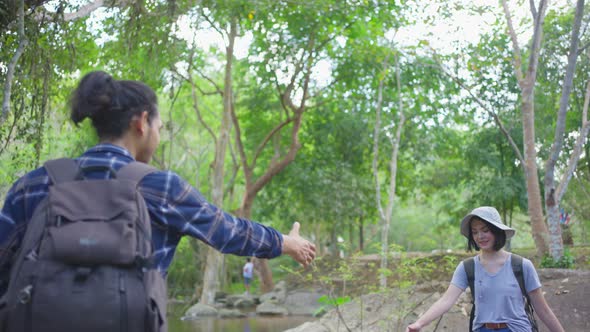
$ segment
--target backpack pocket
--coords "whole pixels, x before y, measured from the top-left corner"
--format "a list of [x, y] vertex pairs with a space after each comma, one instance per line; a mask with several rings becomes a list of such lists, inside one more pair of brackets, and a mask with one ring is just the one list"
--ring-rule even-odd
[[167, 310], [167, 295], [166, 282], [160, 273], [160, 272], [155, 269], [150, 269], [152, 270], [145, 271], [143, 276], [145, 284], [147, 288], [146, 291], [148, 295], [148, 303], [145, 327], [146, 327], [146, 332], [167, 332], [167, 322], [166, 318]]
[[137, 254], [137, 241], [135, 229], [135, 224], [122, 214], [109, 221], [87, 221], [67, 222], [63, 225], [47, 227], [47, 233], [41, 251], [42, 258], [51, 258], [65, 263], [79, 265], [98, 265], [102, 264], [125, 265], [133, 263]]
[[93, 268], [77, 267], [50, 261], [43, 261], [42, 273], [36, 279], [29, 306], [25, 311], [30, 313], [30, 332], [51, 332], [74, 331], [97, 332], [112, 331], [141, 332], [145, 331], [144, 325], [145, 305], [146, 300], [144, 287], [139, 272], [135, 269], [125, 269], [107, 266], [98, 266]]

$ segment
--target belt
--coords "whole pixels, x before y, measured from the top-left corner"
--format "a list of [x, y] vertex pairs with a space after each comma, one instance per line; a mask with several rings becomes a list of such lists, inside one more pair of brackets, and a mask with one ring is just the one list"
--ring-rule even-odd
[[507, 324], [505, 323], [485, 323], [483, 324], [485, 328], [493, 330], [503, 329], [507, 328]]

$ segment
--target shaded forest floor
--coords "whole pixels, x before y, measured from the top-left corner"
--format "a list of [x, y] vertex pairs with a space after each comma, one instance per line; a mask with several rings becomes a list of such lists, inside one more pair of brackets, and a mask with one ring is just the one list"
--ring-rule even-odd
[[[531, 259], [535, 265], [539, 274], [547, 301], [564, 326], [566, 331], [590, 331], [590, 300], [590, 247], [577, 247], [570, 250], [575, 260], [575, 269], [540, 269], [541, 257], [536, 257], [533, 249], [513, 250], [518, 254]], [[455, 268], [459, 261], [472, 255], [474, 253], [460, 252], [429, 254], [425, 253], [408, 253], [393, 257], [390, 261], [390, 269], [388, 279], [388, 288], [395, 290], [403, 290], [413, 294], [412, 298], [428, 298], [422, 303], [408, 304], [405, 321], [411, 321], [420, 314], [446, 290]], [[378, 255], [367, 255], [344, 259], [325, 257], [318, 259], [314, 266], [287, 278], [288, 288], [313, 288], [329, 294], [334, 301], [341, 303], [347, 297], [354, 299], [374, 293], [378, 293], [380, 259]], [[466, 330], [469, 308], [468, 297], [464, 295], [453, 310], [447, 315], [437, 330], [456, 331]], [[542, 332], [547, 330], [540, 323]], [[395, 295], [390, 301], [396, 301]], [[433, 331], [432, 325], [427, 331]], [[372, 313], [366, 313], [368, 318]]]

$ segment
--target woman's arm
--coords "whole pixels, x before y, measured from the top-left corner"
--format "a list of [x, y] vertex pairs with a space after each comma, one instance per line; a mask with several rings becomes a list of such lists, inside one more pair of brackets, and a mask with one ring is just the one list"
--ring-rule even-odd
[[538, 316], [543, 322], [551, 332], [565, 332], [565, 331], [557, 318], [547, 303], [542, 292], [541, 288], [538, 288], [528, 293], [533, 306]]
[[434, 303], [416, 322], [408, 326], [406, 332], [417, 332], [437, 318], [448, 311], [455, 303], [459, 297], [463, 292], [463, 290], [456, 286], [451, 284], [441, 298]]

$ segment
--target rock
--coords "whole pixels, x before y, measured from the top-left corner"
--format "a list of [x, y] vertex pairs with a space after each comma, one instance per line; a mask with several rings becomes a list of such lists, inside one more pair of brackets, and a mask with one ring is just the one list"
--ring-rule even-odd
[[330, 332], [326, 327], [319, 323], [315, 322], [306, 322], [298, 327], [284, 331], [287, 332]]
[[279, 281], [275, 286], [271, 292], [264, 294], [260, 297], [260, 302], [263, 303], [271, 300], [277, 303], [283, 303], [285, 300], [287, 293], [286, 283], [283, 281]]
[[246, 303], [253, 302], [251, 303], [253, 304], [248, 306], [252, 306], [257, 303], [256, 302], [256, 297], [250, 296], [251, 295], [239, 294], [234, 294], [236, 295], [231, 295], [227, 296], [226, 301], [227, 308], [228, 307], [235, 307], [239, 306], [236, 304], [244, 302]]
[[267, 301], [257, 306], [256, 311], [257, 314], [262, 315], [288, 315], [289, 311], [285, 308], [277, 303], [276, 303], [272, 301]]
[[322, 306], [318, 303], [318, 299], [323, 295], [317, 292], [303, 291], [294, 291], [287, 294], [284, 305], [287, 309], [291, 315], [314, 315]]
[[239, 310], [235, 309], [220, 309], [218, 315], [221, 318], [237, 318], [246, 317], [247, 315]]
[[225, 292], [220, 291], [216, 291], [214, 296], [214, 300], [217, 301], [221, 300], [226, 298], [228, 294]]
[[245, 297], [247, 298], [243, 298], [239, 299], [235, 302], [234, 302], [233, 306], [237, 308], [246, 308], [253, 307], [256, 305], [254, 299]]
[[198, 303], [189, 308], [181, 319], [184, 320], [188, 320], [197, 318], [202, 317], [217, 316], [218, 312], [217, 309], [214, 308], [210, 306]]

